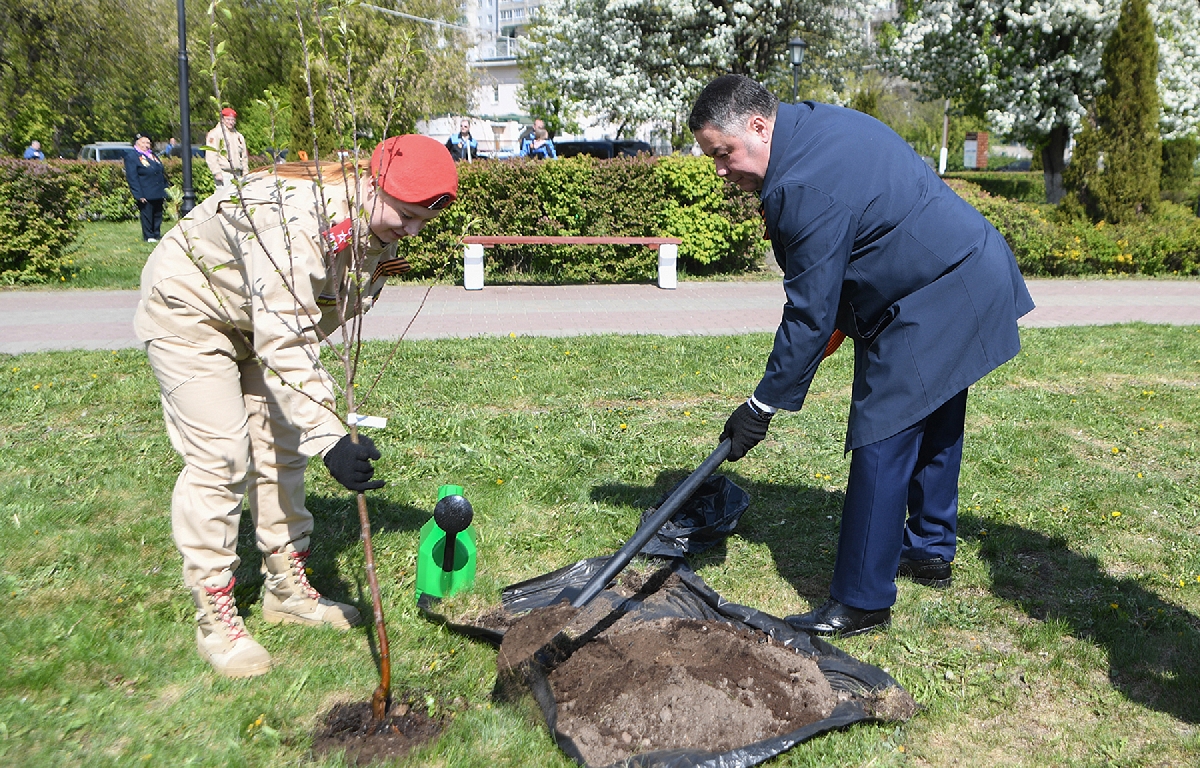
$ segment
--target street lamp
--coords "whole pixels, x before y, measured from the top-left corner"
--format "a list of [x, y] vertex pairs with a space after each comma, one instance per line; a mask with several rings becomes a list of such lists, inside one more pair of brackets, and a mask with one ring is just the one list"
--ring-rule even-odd
[[184, 0], [177, 0], [178, 48], [178, 74], [180, 101], [182, 164], [182, 199], [180, 209], [180, 216], [185, 216], [195, 207], [195, 195], [192, 182], [192, 163], [190, 117], [190, 107], [188, 91], [189, 81], [188, 58], [186, 44], [186, 20]]
[[791, 64], [793, 69], [793, 78], [792, 101], [794, 104], [798, 99], [798, 81], [800, 68], [802, 64], [807, 44], [802, 38], [794, 38], [789, 41], [788, 46]]

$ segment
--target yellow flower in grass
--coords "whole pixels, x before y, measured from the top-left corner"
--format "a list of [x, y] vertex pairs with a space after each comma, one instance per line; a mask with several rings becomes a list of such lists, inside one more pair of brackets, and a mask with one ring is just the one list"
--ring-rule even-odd
[[1112, 518], [1117, 518], [1121, 516], [1123, 514], [1119, 511], [1114, 511], [1110, 514]]
[[627, 424], [625, 423], [621, 423], [618, 427], [622, 430], [626, 430], [627, 428]]
[[1120, 453], [1120, 449], [1118, 447], [1114, 446], [1111, 450], [1112, 454], [1118, 454]]

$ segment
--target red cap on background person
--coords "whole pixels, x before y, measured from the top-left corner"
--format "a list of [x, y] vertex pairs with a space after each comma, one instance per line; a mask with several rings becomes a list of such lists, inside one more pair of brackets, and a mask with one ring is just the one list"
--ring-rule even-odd
[[422, 135], [409, 134], [389, 138], [378, 144], [371, 156], [370, 172], [384, 192], [400, 201], [437, 210], [445, 208], [457, 198], [458, 175], [455, 163], [446, 147], [438, 141]]
[[221, 110], [221, 117], [236, 117], [237, 115], [236, 111], [232, 108], [226, 107]]

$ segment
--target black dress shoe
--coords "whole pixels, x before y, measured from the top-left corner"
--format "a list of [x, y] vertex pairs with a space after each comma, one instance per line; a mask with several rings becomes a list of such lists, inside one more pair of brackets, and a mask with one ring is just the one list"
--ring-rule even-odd
[[950, 586], [952, 581], [951, 564], [939, 556], [931, 559], [913, 560], [902, 557], [900, 561], [897, 578], [906, 578], [916, 583], [937, 588], [946, 588]]
[[838, 635], [844, 637], [859, 635], [879, 629], [885, 629], [890, 625], [891, 609], [887, 608], [871, 611], [859, 610], [843, 604], [831, 598], [819, 608], [809, 613], [785, 617], [785, 621], [795, 629], [819, 636], [827, 636]]

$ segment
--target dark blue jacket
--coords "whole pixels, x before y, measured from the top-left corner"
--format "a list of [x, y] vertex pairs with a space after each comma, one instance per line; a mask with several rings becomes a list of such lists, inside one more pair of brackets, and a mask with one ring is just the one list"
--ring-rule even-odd
[[779, 106], [762, 196], [767, 231], [783, 273], [786, 302], [772, 352], [754, 396], [766, 404], [793, 411], [801, 407], [832, 331], [837, 328], [855, 340], [855, 366], [846, 451], [890, 437], [916, 422], [1019, 352], [1017, 318], [1034, 308], [1012, 252], [998, 231], [958, 195], [890, 128], [863, 113], [819, 103]]
[[134, 199], [160, 200], [165, 198], [167, 185], [163, 165], [156, 157], [149, 159], [132, 148], [125, 156], [124, 161], [125, 174]]

